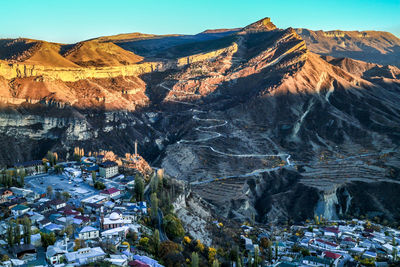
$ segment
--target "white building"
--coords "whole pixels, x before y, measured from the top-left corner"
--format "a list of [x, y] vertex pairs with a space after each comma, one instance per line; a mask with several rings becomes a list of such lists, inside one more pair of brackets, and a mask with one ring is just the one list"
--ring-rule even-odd
[[101, 204], [107, 201], [108, 200], [106, 196], [102, 195], [95, 195], [91, 196], [82, 200], [81, 202], [84, 204]]
[[68, 242], [69, 240], [67, 236], [65, 235], [63, 240], [58, 241], [53, 245], [48, 246], [47, 248], [46, 255], [46, 259], [49, 264], [54, 265], [62, 263], [66, 253], [68, 253]]
[[123, 226], [127, 224], [131, 224], [132, 222], [131, 220], [127, 220], [123, 218], [121, 214], [114, 212], [107, 217], [102, 219], [102, 226], [104, 230], [116, 228]]
[[76, 251], [65, 254], [66, 259], [68, 263], [68, 264], [79, 265], [83, 265], [89, 263], [94, 262], [105, 259], [106, 254], [100, 247], [96, 247], [92, 248], [88, 247], [90, 248], [82, 248]]
[[109, 178], [114, 176], [118, 174], [118, 166], [116, 162], [110, 161], [106, 161], [100, 164], [99, 165], [99, 170], [100, 176], [104, 177], [105, 178]]
[[109, 188], [102, 191], [100, 193], [101, 196], [105, 196], [109, 198], [107, 199], [115, 198], [119, 196], [120, 196], [121, 192], [121, 191], [113, 187], [111, 188]]
[[96, 229], [96, 228], [89, 226], [85, 226], [79, 233], [79, 239], [84, 240], [95, 239], [99, 237], [99, 230]]

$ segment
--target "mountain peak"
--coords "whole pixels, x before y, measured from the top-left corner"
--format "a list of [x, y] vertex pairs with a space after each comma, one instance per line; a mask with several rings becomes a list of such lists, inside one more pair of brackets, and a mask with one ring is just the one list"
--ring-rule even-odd
[[275, 30], [277, 27], [272, 23], [270, 18], [268, 17], [266, 17], [262, 19], [245, 27], [243, 30], [246, 32], [258, 32]]

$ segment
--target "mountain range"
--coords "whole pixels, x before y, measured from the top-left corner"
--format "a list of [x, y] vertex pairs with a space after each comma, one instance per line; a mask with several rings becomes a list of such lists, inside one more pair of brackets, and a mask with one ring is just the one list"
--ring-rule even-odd
[[195, 35], [156, 35], [136, 33], [102, 37], [73, 44], [61, 44], [28, 39], [0, 39], [0, 92], [1, 97], [0, 128], [0, 161], [3, 165], [41, 157], [49, 150], [57, 151], [62, 157], [70, 157], [74, 146], [84, 147], [85, 151], [110, 150], [122, 155], [134, 150], [134, 141], [138, 139], [140, 153], [154, 166], [162, 167], [168, 175], [185, 182], [192, 195], [205, 202], [220, 216], [242, 220], [253, 217], [260, 222], [302, 220], [318, 214], [328, 218], [355, 216], [377, 217], [392, 221], [399, 220], [400, 158], [400, 39], [390, 33], [373, 31], [314, 31], [306, 29], [278, 29], [268, 17], [242, 28], [208, 30]]

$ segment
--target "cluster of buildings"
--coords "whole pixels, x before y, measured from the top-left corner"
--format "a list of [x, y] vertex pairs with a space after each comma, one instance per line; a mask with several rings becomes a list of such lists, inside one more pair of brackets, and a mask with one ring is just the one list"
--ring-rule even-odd
[[254, 251], [259, 249], [260, 240], [264, 237], [273, 241], [271, 246], [273, 262], [266, 262], [265, 265], [278, 266], [319, 266], [323, 267], [340, 266], [389, 266], [391, 263], [396, 262], [400, 259], [400, 231], [392, 228], [383, 226], [362, 220], [353, 220], [351, 221], [330, 221], [318, 224], [312, 223], [305, 223], [301, 225], [295, 225], [288, 229], [276, 227], [275, 231], [259, 234], [257, 240], [253, 240], [248, 237], [254, 229], [248, 226], [242, 226], [244, 232], [241, 237], [244, 243], [245, 249], [254, 255]]
[[[80, 163], [60, 163], [64, 168], [64, 172], [57, 176], [62, 188], [74, 188], [70, 181], [76, 182], [76, 188], [80, 188], [82, 184], [89, 187], [89, 176], [94, 170], [107, 187], [101, 190], [88, 191], [77, 199], [65, 197], [61, 194], [48, 195], [45, 191], [47, 184], [37, 183], [42, 191], [38, 193], [35, 186], [30, 189], [13, 187], [7, 188], [0, 188], [0, 216], [4, 219], [0, 220], [0, 260], [8, 259], [0, 262], [0, 266], [79, 266], [100, 261], [119, 266], [161, 266], [154, 260], [143, 254], [139, 255], [137, 250], [129, 245], [128, 238], [134, 233], [139, 239], [144, 230], [148, 234], [149, 229], [140, 224], [141, 218], [148, 214], [148, 207], [146, 202], [131, 202], [131, 188], [134, 184], [134, 178], [119, 175], [118, 166], [115, 162], [103, 161], [93, 157], [83, 157]], [[11, 226], [16, 229], [20, 228], [20, 235], [24, 235], [23, 225], [15, 223], [26, 217], [30, 219], [31, 225], [30, 243], [24, 244], [23, 239], [17, 243], [10, 245], [8, 230]], [[21, 164], [20, 168], [24, 168], [28, 174], [36, 175], [40, 174], [40, 182], [55, 176], [45, 174], [42, 162], [36, 161], [31, 164]], [[50, 236], [55, 237], [55, 242], [45, 248], [43, 236]]]

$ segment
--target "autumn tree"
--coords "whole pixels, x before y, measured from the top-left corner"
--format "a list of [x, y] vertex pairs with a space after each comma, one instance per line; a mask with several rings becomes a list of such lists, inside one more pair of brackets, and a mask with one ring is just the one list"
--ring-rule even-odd
[[158, 254], [161, 259], [163, 259], [168, 255], [173, 253], [177, 253], [179, 249], [179, 245], [174, 242], [169, 240], [166, 240], [160, 244], [159, 253], [160, 254]]

